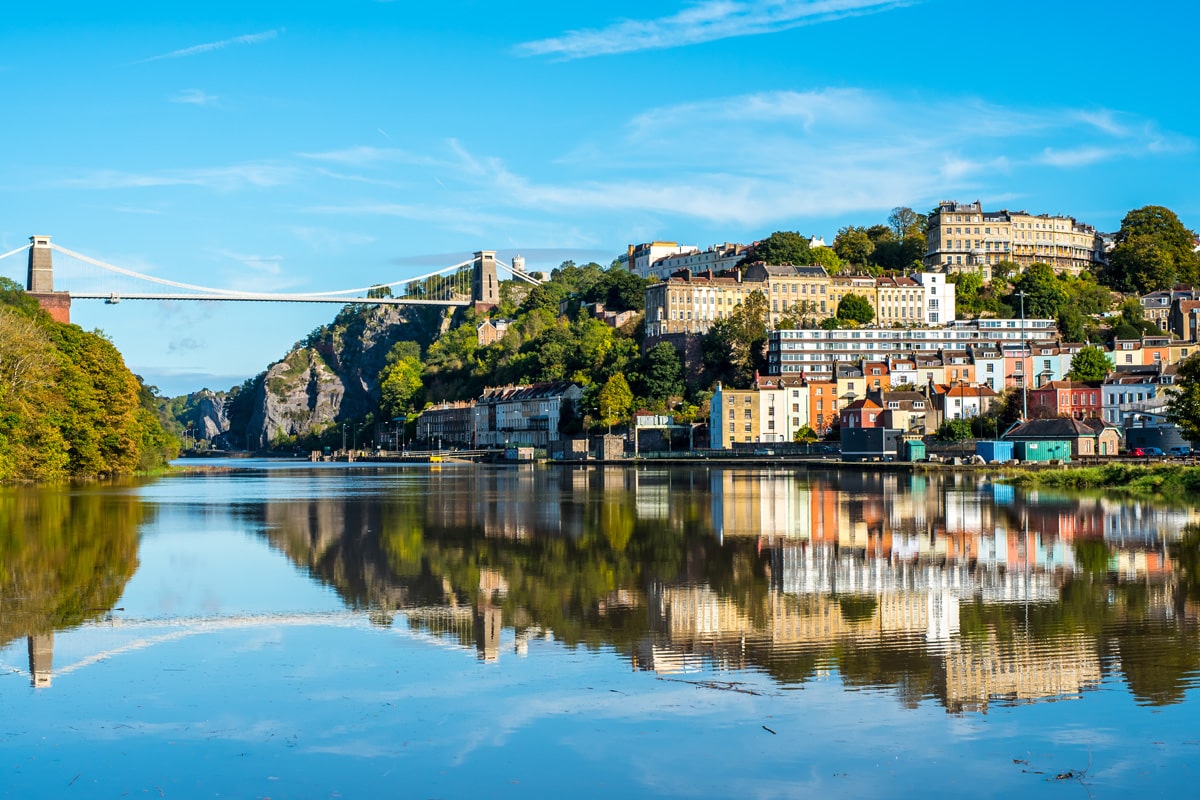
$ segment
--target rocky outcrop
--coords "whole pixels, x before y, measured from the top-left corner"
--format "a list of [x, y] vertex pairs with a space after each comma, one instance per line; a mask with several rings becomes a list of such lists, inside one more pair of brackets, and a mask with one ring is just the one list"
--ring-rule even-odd
[[265, 447], [284, 439], [316, 433], [347, 420], [359, 419], [378, 408], [379, 399], [379, 374], [386, 362], [387, 353], [396, 342], [408, 340], [419, 342], [424, 349], [436, 337], [441, 327], [443, 312], [435, 307], [378, 306], [367, 308], [347, 308], [329, 325], [315, 331], [283, 359], [268, 368], [258, 385], [246, 431], [248, 446]]
[[225, 401], [224, 397], [206, 389], [195, 393], [189, 397], [189, 406], [193, 407], [188, 421], [199, 439], [214, 439], [229, 430], [229, 421], [225, 412]]
[[342, 380], [312, 347], [293, 352], [267, 370], [256, 408], [249, 425], [251, 439], [259, 448], [286, 437], [295, 437], [319, 430], [336, 423], [343, 405], [345, 386]]

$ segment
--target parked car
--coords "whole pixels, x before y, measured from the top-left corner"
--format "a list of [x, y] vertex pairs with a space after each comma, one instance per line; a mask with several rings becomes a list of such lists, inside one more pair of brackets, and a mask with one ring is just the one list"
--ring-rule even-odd
[[1133, 457], [1144, 457], [1146, 454], [1142, 447], [1135, 447], [1127, 450], [1127, 455]]
[[1189, 446], [1176, 446], [1168, 449], [1168, 455], [1175, 457], [1186, 457], [1192, 455], [1192, 448]]
[[1152, 446], [1145, 446], [1140, 449], [1143, 451], [1143, 455], [1147, 457], [1160, 457], [1164, 455], [1164, 451], [1161, 448]]

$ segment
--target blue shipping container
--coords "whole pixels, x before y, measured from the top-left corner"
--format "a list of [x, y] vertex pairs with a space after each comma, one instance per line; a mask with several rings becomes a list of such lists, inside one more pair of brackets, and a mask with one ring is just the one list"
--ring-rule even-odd
[[1013, 442], [1000, 440], [981, 440], [976, 442], [976, 454], [982, 457], [987, 462], [1002, 462], [1012, 460], [1014, 452]]

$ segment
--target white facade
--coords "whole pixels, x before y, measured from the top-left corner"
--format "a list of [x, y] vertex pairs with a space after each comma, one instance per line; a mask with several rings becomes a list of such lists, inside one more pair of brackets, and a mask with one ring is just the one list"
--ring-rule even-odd
[[645, 273], [637, 273], [643, 277], [657, 277], [663, 280], [682, 270], [687, 270], [693, 274], [698, 274], [711, 270], [714, 274], [732, 269], [744, 259], [746, 247], [740, 245], [726, 243], [722, 245], [715, 245], [703, 251], [693, 247], [674, 255], [664, 255], [650, 262]]
[[691, 245], [680, 245], [674, 242], [664, 242], [656, 241], [628, 246], [626, 253], [618, 256], [617, 260], [625, 268], [642, 277], [649, 277], [651, 265], [662, 258], [690, 252], [698, 251], [698, 247]]
[[474, 413], [475, 446], [483, 448], [504, 447], [512, 445], [528, 445], [543, 449], [560, 438], [558, 428], [566, 403], [578, 404], [583, 394], [579, 386], [566, 382], [553, 382], [540, 384], [487, 388], [476, 403]]
[[[776, 330], [770, 333], [768, 343], [768, 373], [773, 375], [811, 372], [819, 365], [824, 373], [830, 371], [830, 365], [839, 362], [855, 363], [863, 359], [880, 360], [916, 355], [933, 355], [945, 351], [968, 351], [975, 348], [1010, 343], [1015, 346], [1031, 338], [1043, 339], [1057, 335], [1054, 320], [1044, 319], [989, 319], [976, 322], [959, 322], [949, 326], [905, 329], [881, 328]], [[998, 392], [1004, 386], [1002, 382], [995, 388]]]
[[925, 289], [924, 324], [931, 326], [949, 324], [955, 320], [956, 308], [956, 297], [954, 285], [946, 283], [946, 276], [943, 274], [924, 272], [912, 276]]

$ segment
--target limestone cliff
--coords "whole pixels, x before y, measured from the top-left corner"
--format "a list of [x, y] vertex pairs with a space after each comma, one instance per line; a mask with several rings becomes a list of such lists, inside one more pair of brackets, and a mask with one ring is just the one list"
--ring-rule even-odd
[[359, 419], [376, 410], [379, 399], [378, 376], [384, 365], [387, 353], [397, 341], [412, 340], [426, 347], [439, 332], [444, 314], [439, 308], [424, 307], [377, 306], [364, 308], [346, 307], [330, 325], [319, 328], [255, 381], [245, 433], [250, 447], [264, 447], [291, 438], [317, 433], [346, 420]]
[[225, 397], [206, 389], [192, 395], [188, 398], [191, 409], [188, 420], [197, 437], [203, 439], [214, 439], [229, 430], [229, 422], [225, 412]]

